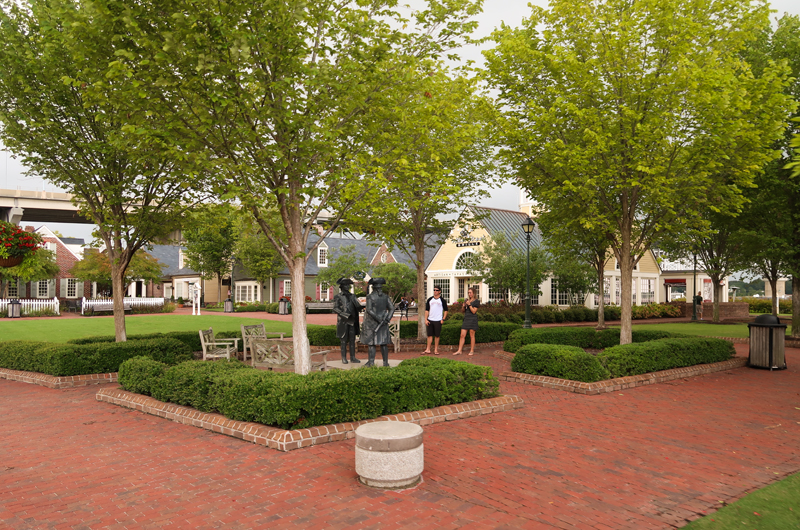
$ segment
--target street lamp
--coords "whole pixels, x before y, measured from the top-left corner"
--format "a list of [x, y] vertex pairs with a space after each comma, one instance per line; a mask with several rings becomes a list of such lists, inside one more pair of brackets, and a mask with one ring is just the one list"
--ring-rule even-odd
[[522, 327], [526, 329], [531, 329], [530, 310], [530, 242], [531, 234], [534, 230], [535, 224], [531, 218], [528, 216], [521, 226], [526, 236], [527, 247], [526, 270], [526, 295], [525, 316], [525, 320]]

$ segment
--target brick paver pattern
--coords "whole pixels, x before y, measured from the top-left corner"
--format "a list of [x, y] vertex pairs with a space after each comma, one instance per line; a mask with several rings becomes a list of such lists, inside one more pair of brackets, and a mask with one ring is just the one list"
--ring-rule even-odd
[[[501, 383], [501, 392], [521, 396], [526, 405], [518, 410], [425, 427], [425, 469], [420, 486], [404, 491], [381, 491], [359, 485], [355, 479], [353, 439], [285, 453], [94, 400], [98, 386], [59, 390], [0, 379], [0, 528], [41, 528], [481, 528], [638, 529], [679, 527], [753, 490], [800, 470], [800, 350], [787, 350], [788, 370], [773, 372], [742, 368], [592, 397], [509, 382]], [[496, 373], [509, 369], [509, 363], [483, 352], [463, 360], [492, 366]]]

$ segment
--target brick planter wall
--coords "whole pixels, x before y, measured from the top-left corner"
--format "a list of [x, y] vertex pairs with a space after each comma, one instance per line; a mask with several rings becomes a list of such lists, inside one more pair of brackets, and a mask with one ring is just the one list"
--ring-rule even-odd
[[42, 373], [12, 370], [4, 368], [0, 368], [0, 378], [43, 386], [54, 389], [61, 389], [92, 385], [97, 384], [112, 383], [117, 381], [117, 373], [93, 374], [70, 376], [54, 376]]
[[181, 423], [224, 434], [281, 451], [288, 451], [320, 444], [354, 438], [356, 429], [362, 424], [380, 421], [402, 421], [415, 423], [422, 426], [520, 408], [524, 403], [518, 396], [506, 396], [400, 414], [384, 416], [375, 419], [321, 426], [306, 429], [288, 430], [265, 426], [257, 423], [235, 421], [218, 414], [204, 413], [188, 407], [161, 402], [150, 397], [125, 391], [119, 388], [98, 390], [96, 400], [137, 410]]
[[[738, 318], [747, 319], [750, 317], [749, 310], [749, 304], [746, 302], [721, 302], [719, 312], [721, 319], [730, 318]], [[671, 302], [668, 304], [682, 308], [684, 317], [691, 318], [693, 311], [693, 306], [691, 302]], [[704, 320], [711, 320], [713, 316], [713, 302], [703, 301], [703, 316]]]

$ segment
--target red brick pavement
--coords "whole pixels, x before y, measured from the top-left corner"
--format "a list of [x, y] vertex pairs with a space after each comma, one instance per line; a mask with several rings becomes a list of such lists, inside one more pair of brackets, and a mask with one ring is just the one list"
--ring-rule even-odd
[[[0, 431], [0, 527], [7, 528], [428, 528], [516, 528], [639, 529], [676, 527], [742, 495], [800, 470], [800, 350], [788, 351], [789, 370], [773, 372], [744, 368], [610, 394], [587, 396], [504, 382], [502, 392], [522, 396], [527, 405], [520, 410], [425, 427], [425, 480], [415, 489], [397, 492], [376, 491], [356, 484], [353, 440], [284, 453], [95, 401], [95, 388], [56, 390], [0, 379], [0, 409], [5, 427]], [[462, 359], [492, 366], [496, 371], [508, 369], [508, 362], [481, 354]]]

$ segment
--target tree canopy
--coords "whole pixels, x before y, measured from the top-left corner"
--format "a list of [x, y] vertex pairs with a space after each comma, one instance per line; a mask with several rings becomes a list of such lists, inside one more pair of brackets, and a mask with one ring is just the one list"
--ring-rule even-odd
[[608, 0], [602, 1], [552, 0], [549, 9], [535, 7], [520, 29], [503, 27], [492, 35], [498, 46], [486, 53], [489, 83], [498, 90], [503, 114], [500, 133], [504, 144], [502, 155], [521, 185], [542, 208], [542, 215], [570, 227], [602, 230], [620, 265], [622, 288], [622, 343], [631, 342], [632, 269], [654, 241], [667, 236], [678, 238], [688, 228], [703, 228], [702, 205], [715, 211], [740, 210], [745, 201], [742, 190], [753, 185], [754, 176], [775, 153], [769, 147], [780, 133], [790, 102], [783, 92], [788, 72], [782, 64], [770, 64], [756, 77], [739, 54], [769, 23], [767, 6], [742, 0], [697, 3], [686, 0]]
[[[111, 262], [109, 258], [109, 254], [106, 250], [86, 249], [82, 260], [77, 262], [70, 270], [70, 274], [78, 279], [105, 285], [111, 285], [113, 275]], [[159, 262], [156, 258], [141, 249], [134, 255], [125, 271], [122, 285], [124, 289], [134, 281], [143, 280], [147, 282], [160, 282], [162, 278], [162, 273], [166, 265]]]
[[218, 289], [218, 300], [222, 300], [222, 276], [230, 272], [235, 258], [234, 254], [239, 236], [239, 232], [236, 220], [237, 212], [227, 204], [221, 205], [209, 205], [192, 212], [188, 215], [181, 233], [186, 249], [184, 253], [187, 267], [197, 272], [205, 279], [211, 279], [216, 276]]

